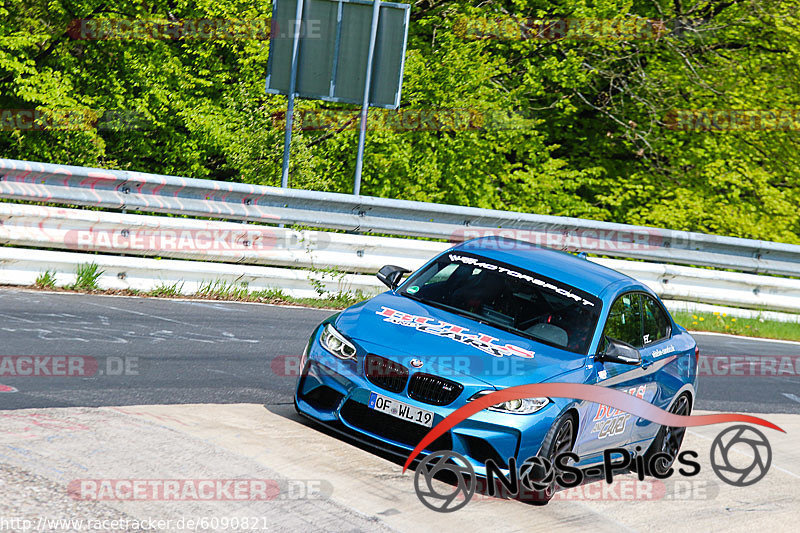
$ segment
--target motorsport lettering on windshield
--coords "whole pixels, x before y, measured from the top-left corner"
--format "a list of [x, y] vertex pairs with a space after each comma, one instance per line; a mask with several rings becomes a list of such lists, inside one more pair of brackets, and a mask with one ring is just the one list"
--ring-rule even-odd
[[507, 275], [511, 277], [528, 281], [535, 285], [552, 291], [562, 296], [569, 298], [586, 306], [590, 306], [594, 307], [594, 303], [554, 284], [541, 280], [532, 276], [472, 257], [453, 254], [449, 254], [448, 257], [453, 262], [458, 262]]

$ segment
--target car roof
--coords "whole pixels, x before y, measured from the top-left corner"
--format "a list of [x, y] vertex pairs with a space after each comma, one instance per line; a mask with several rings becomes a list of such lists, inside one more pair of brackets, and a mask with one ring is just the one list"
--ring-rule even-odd
[[466, 241], [452, 249], [455, 250], [473, 253], [492, 259], [514, 265], [575, 287], [597, 296], [611, 284], [622, 281], [632, 285], [641, 286], [635, 279], [614, 270], [569, 253], [542, 247], [532, 243], [496, 236], [489, 236]]

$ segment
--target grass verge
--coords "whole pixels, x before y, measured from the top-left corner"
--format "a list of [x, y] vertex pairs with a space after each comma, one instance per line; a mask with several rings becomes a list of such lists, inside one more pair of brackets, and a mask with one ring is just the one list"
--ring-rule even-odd
[[156, 297], [177, 297], [181, 296], [182, 289], [183, 287], [183, 283], [176, 283], [169, 285], [162, 283], [157, 286], [146, 294], [149, 296]]
[[182, 284], [178, 283], [170, 285], [162, 284], [149, 291], [145, 292], [133, 289], [113, 290], [103, 290], [86, 283], [76, 283], [61, 287], [55, 287], [54, 273], [47, 272], [41, 274], [34, 285], [29, 288], [61, 292], [78, 292], [105, 295], [134, 296], [160, 298], [176, 298], [206, 300], [238, 301], [282, 305], [290, 305], [326, 309], [343, 309], [370, 297], [359, 291], [352, 293], [347, 292], [331, 293], [321, 298], [300, 298], [291, 296], [278, 289], [269, 289], [250, 291], [245, 283], [236, 284], [223, 281], [204, 282], [197, 293], [190, 295], [181, 295]]
[[35, 287], [42, 289], [54, 289], [56, 280], [55, 275], [55, 271], [46, 270], [37, 277], [35, 281]]
[[742, 318], [732, 317], [724, 313], [707, 313], [676, 311], [671, 314], [676, 322], [682, 326], [692, 331], [705, 331], [774, 339], [800, 341], [800, 323], [792, 322], [781, 322], [759, 318]]
[[97, 281], [104, 272], [105, 271], [99, 269], [98, 265], [94, 263], [79, 264], [76, 273], [76, 282], [66, 288], [81, 291], [94, 291], [98, 290], [98, 286]]

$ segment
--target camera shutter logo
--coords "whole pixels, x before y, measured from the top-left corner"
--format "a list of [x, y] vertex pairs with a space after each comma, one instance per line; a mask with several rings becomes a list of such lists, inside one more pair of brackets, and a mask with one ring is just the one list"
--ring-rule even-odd
[[553, 484], [555, 477], [555, 470], [552, 464], [546, 457], [534, 456], [526, 459], [519, 468], [519, 478], [522, 486], [532, 491], [540, 491], [548, 489]]
[[[452, 451], [437, 451], [430, 454], [417, 466], [414, 479], [415, 490], [420, 501], [427, 507], [438, 512], [453, 512], [463, 507], [470, 501], [476, 490], [477, 479], [473, 467], [464, 456]], [[450, 472], [455, 475], [455, 486], [440, 482], [437, 486], [445, 490], [445, 492], [438, 492], [434, 486], [434, 477], [441, 472]]]
[[[749, 486], [761, 480], [766, 474], [770, 467], [772, 459], [772, 451], [769, 443], [765, 435], [756, 429], [746, 425], [736, 425], [721, 432], [714, 440], [711, 449], [710, 456], [712, 468], [718, 477], [727, 484], [739, 487]], [[732, 464], [730, 456], [732, 448], [738, 444], [745, 444], [752, 449], [753, 458], [748, 466], [740, 467]]]

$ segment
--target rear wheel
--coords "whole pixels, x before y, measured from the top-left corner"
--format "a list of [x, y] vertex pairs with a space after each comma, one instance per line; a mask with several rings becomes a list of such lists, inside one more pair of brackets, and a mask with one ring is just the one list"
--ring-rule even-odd
[[[678, 454], [684, 438], [686, 430], [686, 427], [677, 427], [661, 426], [654, 440], [644, 456], [646, 474], [651, 475], [664, 475], [674, 462]], [[676, 399], [669, 410], [670, 413], [678, 415], [687, 416], [691, 413], [691, 403], [689, 393], [684, 393]], [[669, 459], [661, 457], [655, 460], [655, 463], [651, 469], [650, 464], [655, 454], [662, 453], [668, 455]]]

